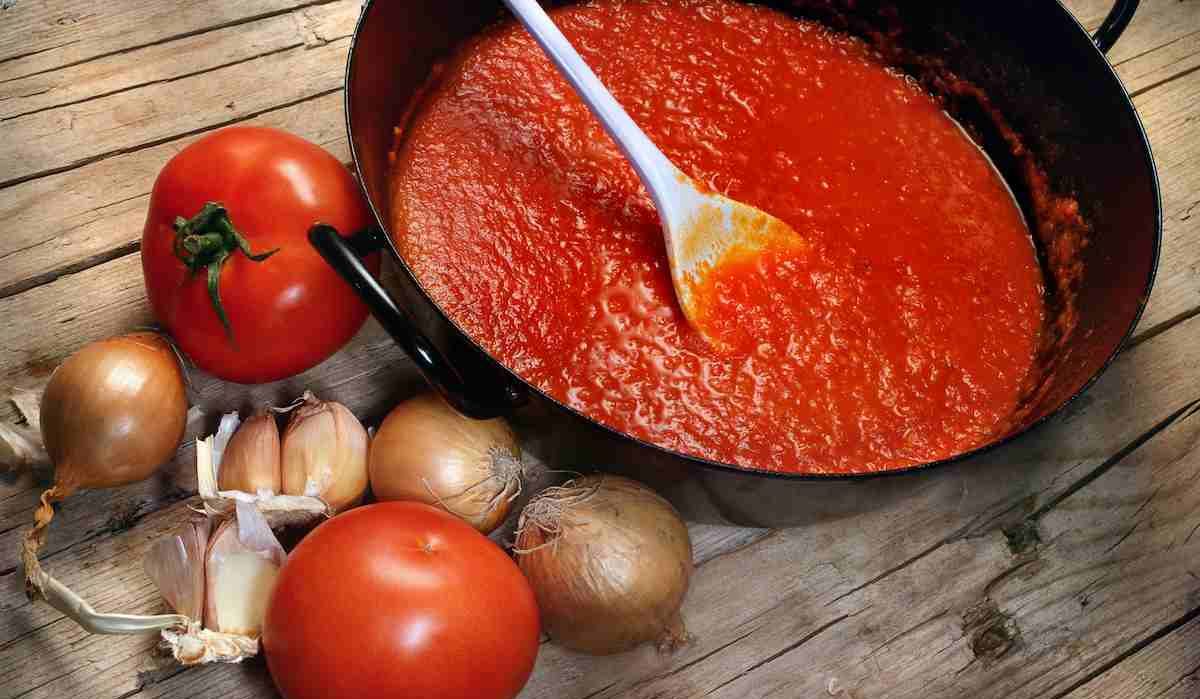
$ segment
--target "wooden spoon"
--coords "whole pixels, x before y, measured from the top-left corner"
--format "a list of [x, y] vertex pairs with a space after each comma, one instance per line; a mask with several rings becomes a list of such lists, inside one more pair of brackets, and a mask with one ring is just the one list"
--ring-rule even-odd
[[633, 121], [535, 0], [504, 0], [507, 5], [564, 75], [630, 161], [654, 201], [661, 219], [673, 284], [681, 309], [691, 325], [712, 343], [719, 344], [706, 326], [702, 297], [695, 291], [703, 288], [705, 278], [724, 260], [736, 255], [752, 254], [772, 244], [795, 245], [802, 240], [787, 224], [762, 210], [709, 191], [677, 168]]

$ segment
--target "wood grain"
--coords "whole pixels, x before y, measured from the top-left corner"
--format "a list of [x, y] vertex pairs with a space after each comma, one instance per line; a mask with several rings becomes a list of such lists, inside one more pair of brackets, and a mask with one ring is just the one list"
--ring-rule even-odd
[[[1197, 34], [1200, 30], [1200, 3], [1195, 0], [1147, 0], [1141, 3], [1131, 23], [1107, 55], [1130, 92], [1142, 91], [1191, 69], [1200, 59], [1196, 44]], [[1065, 3], [1084, 27], [1093, 32], [1098, 28], [1114, 3], [1110, 0], [1070, 0]]]
[[101, 3], [84, 0], [22, 0], [6, 4], [0, 15], [0, 82], [73, 65], [119, 52], [182, 38], [216, 28], [235, 25], [319, 2], [296, 0], [187, 0], [165, 3], [154, 0], [117, 0]]
[[1155, 288], [1139, 326], [1142, 332], [1161, 328], [1196, 311], [1200, 297], [1200, 257], [1196, 246], [1200, 236], [1200, 189], [1196, 184], [1200, 177], [1200, 120], [1194, 110], [1181, 110], [1180, 105], [1200, 104], [1200, 72], [1193, 72], [1158, 87], [1136, 98], [1135, 103], [1151, 138], [1160, 180], [1163, 217], [1163, 247]]
[[[301, 47], [272, 53], [204, 73], [6, 120], [4, 127], [9, 146], [0, 152], [0, 187], [91, 162], [96, 159], [171, 140], [263, 114], [269, 111], [341, 89], [348, 39], [343, 37], [312, 48]], [[272, 76], [272, 80], [262, 80], [263, 74]]]
[[1107, 671], [1067, 695], [1066, 699], [1126, 699], [1130, 697], [1152, 697], [1156, 699], [1189, 699], [1200, 695], [1200, 619], [1193, 615], [1192, 619], [1162, 638], [1156, 640]]
[[[304, 7], [258, 21], [229, 26], [134, 50], [117, 53], [49, 72], [42, 72], [20, 78], [0, 80], [0, 124], [16, 116], [78, 103], [101, 96], [108, 96], [202, 73], [288, 49], [316, 46], [350, 34], [361, 5], [354, 0], [340, 0], [331, 4]], [[201, 106], [191, 102], [180, 104], [179, 109], [194, 110]]]

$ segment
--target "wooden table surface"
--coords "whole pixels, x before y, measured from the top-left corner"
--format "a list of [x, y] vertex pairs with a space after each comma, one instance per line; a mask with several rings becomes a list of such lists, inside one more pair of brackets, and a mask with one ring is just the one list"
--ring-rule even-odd
[[[1200, 0], [1147, 0], [1110, 56], [1136, 103], [1154, 146], [1163, 189], [1165, 244], [1156, 288], [1133, 340], [1104, 378], [1065, 414], [967, 473], [933, 480], [910, 499], [851, 518], [779, 531], [692, 525], [698, 568], [683, 612], [696, 641], [671, 657], [647, 649], [596, 660], [543, 644], [534, 676], [521, 697], [553, 699], [744, 697], [817, 698], [1191, 698], [1200, 692], [1200, 331]], [[3, 0], [0, 25], [0, 387], [40, 377], [84, 342], [152, 323], [141, 283], [138, 243], [152, 180], [167, 158], [207, 130], [234, 123], [266, 124], [295, 131], [348, 160], [341, 105], [342, 70], [360, 0]], [[155, 637], [91, 637], [52, 608], [25, 600], [17, 551], [46, 474], [0, 475], [0, 697], [275, 697], [262, 661], [182, 670], [153, 652]], [[139, 485], [75, 496], [54, 520], [45, 565], [103, 612], [156, 613], [163, 607], [139, 563], [149, 544], [178, 524], [196, 488], [187, 447], [161, 475]], [[372, 321], [347, 349], [302, 377], [249, 390], [196, 374], [194, 399], [209, 426], [221, 410], [292, 397], [307, 386], [374, 418], [421, 385], [404, 356]], [[1090, 30], [1100, 25], [1108, 0], [1070, 0], [1069, 6]]]

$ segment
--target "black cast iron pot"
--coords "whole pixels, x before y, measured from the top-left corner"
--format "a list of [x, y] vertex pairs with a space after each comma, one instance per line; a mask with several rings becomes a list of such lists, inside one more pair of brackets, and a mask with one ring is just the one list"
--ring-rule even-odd
[[[942, 461], [882, 474], [788, 475], [746, 469], [674, 453], [607, 429], [521, 380], [488, 355], [449, 319], [422, 289], [389, 236], [388, 156], [395, 126], [438, 60], [469, 36], [505, 15], [499, 0], [367, 0], [358, 23], [346, 72], [346, 115], [355, 166], [380, 228], [345, 239], [328, 227], [316, 226], [309, 237], [329, 262], [360, 292], [377, 318], [439, 392], [460, 411], [475, 417], [508, 416], [518, 423], [546, 461], [561, 467], [600, 467], [626, 473], [654, 485], [691, 517], [771, 527], [843, 515], [902, 498], [929, 483], [930, 474], [955, 470], [965, 479], [982, 453], [1025, 433], [1083, 392], [1109, 364], [1136, 324], [1153, 284], [1161, 237], [1159, 190], [1149, 145], [1129, 96], [1103, 56], [1131, 20], [1138, 0], [1119, 0], [1095, 37], [1089, 37], [1064, 6], [1053, 0], [903, 3], [898, 10], [886, 2], [838, 0], [779, 0], [765, 3], [795, 14], [813, 17], [875, 40], [885, 37], [901, 64], [912, 71], [949, 71], [979, 87], [1048, 173], [1052, 189], [1075, 197], [1092, 231], [1080, 258], [1085, 272], [1077, 289], [1078, 327], [1050, 356], [1043, 388], [1011, 432], [978, 450]], [[948, 109], [975, 134], [1011, 185], [1036, 231], [1038, 221], [1028, 181], [988, 112], [970, 100], [949, 97]], [[396, 301], [359, 263], [359, 254], [387, 246], [402, 270]], [[939, 76], [921, 75], [937, 94]]]

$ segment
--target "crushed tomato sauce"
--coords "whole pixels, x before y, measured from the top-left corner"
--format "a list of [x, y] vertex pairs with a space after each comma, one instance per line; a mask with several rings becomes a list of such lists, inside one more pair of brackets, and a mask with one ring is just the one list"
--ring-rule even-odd
[[864, 42], [772, 10], [726, 0], [595, 0], [554, 11], [554, 19], [639, 125], [684, 171], [714, 190], [768, 211], [793, 227], [808, 244], [768, 250], [723, 264], [705, 288], [707, 314], [734, 351], [716, 352], [686, 323], [674, 297], [657, 213], [633, 170], [529, 36], [514, 23], [495, 27], [462, 46], [442, 67], [398, 135], [392, 175], [392, 226], [400, 251], [434, 300], [493, 356], [559, 400], [618, 430], [673, 450], [743, 466], [793, 472], [880, 471], [948, 457], [1007, 433], [1034, 359], [1045, 315], [1040, 271], [1027, 229], [1003, 182], [980, 151], [913, 81], [887, 68]]

